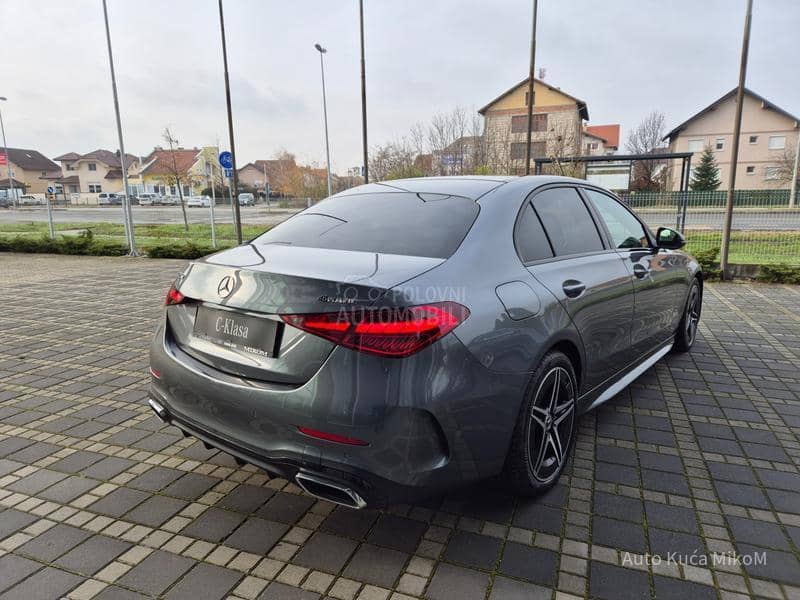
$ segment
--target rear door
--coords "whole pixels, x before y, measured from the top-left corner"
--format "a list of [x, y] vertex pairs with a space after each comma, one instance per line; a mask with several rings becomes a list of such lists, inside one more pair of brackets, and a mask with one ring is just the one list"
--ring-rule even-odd
[[675, 261], [671, 260], [669, 251], [657, 251], [652, 247], [649, 233], [639, 219], [617, 200], [611, 196], [598, 190], [583, 188], [584, 192], [593, 205], [608, 233], [608, 237], [625, 264], [634, 289], [634, 312], [631, 332], [632, 346], [637, 356], [645, 356], [672, 335], [679, 295], [685, 286], [685, 270], [681, 269]]
[[[607, 248], [600, 230], [579, 192], [572, 186], [558, 186], [536, 192], [529, 205], [525, 207], [520, 223], [527, 218], [531, 236], [546, 239], [546, 244], [536, 243], [538, 258], [525, 263], [533, 276], [551, 291], [570, 315], [580, 334], [584, 345], [586, 361], [584, 389], [591, 389], [616, 373], [632, 360], [630, 329], [633, 310], [633, 288], [628, 271], [619, 255], [612, 249]], [[522, 246], [518, 232], [518, 250]]]

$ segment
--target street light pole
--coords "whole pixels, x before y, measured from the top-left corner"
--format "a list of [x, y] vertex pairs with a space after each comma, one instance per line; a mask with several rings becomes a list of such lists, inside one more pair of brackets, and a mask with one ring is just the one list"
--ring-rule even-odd
[[330, 160], [328, 129], [327, 112], [326, 97], [323, 55], [328, 51], [318, 43], [314, 46], [320, 54], [320, 59], [322, 82], [323, 103], [325, 138], [326, 153], [327, 173], [327, 184], [328, 196], [332, 196], [332, 186]]
[[532, 121], [535, 93], [534, 85], [535, 63], [536, 34], [537, 16], [537, 0], [533, 0], [533, 7], [532, 30], [530, 49], [529, 78], [528, 85], [527, 135], [526, 142], [526, 151], [525, 174], [530, 175], [531, 146], [532, 140]]
[[102, 0], [111, 78], [114, 106], [120, 153], [120, 162], [122, 174], [124, 191], [123, 194], [123, 204], [124, 220], [129, 249], [129, 255], [133, 257], [137, 255], [130, 202], [128, 183], [126, 157], [124, 146], [117, 90], [110, 33], [106, 0]]
[[366, 94], [365, 71], [365, 54], [364, 31], [364, 23], [363, 0], [359, 0], [360, 32], [360, 62], [362, 118], [362, 135], [363, 157], [363, 168], [364, 184], [369, 183], [368, 148], [367, 137], [367, 115]]
[[[8, 151], [2, 117], [2, 111], [0, 111], [0, 130], [2, 130], [2, 136], [6, 162], [6, 166], [8, 177], [8, 194], [12, 193], [13, 186], [10, 157]], [[16, 197], [16, 193], [14, 193], [13, 205], [15, 209], [17, 206]], [[7, 101], [7, 97], [0, 97], [0, 101]]]
[[736, 97], [736, 108], [732, 143], [729, 182], [726, 199], [726, 204], [720, 254], [720, 268], [723, 279], [729, 279], [728, 261], [736, 176], [744, 94], [752, 17], [752, 0], [747, 0], [740, 64], [739, 80]]
[[230, 191], [234, 217], [234, 225], [238, 244], [242, 244], [242, 236], [241, 217], [237, 191], [238, 187], [238, 179], [236, 167], [236, 161], [231, 102], [225, 30], [222, 0], [218, 0], [224, 69], [224, 75], [230, 150], [232, 158], [232, 174]]

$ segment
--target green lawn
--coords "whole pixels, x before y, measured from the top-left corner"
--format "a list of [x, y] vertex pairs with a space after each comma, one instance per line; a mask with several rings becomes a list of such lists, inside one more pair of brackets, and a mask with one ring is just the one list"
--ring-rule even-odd
[[[211, 243], [211, 224], [190, 224], [188, 233], [182, 224], [142, 224], [135, 226], [136, 239], [153, 239], [161, 243], [171, 240], [180, 241], [190, 240], [199, 243]], [[124, 226], [120, 223], [56, 223], [54, 227], [56, 231], [82, 230], [87, 229], [91, 230], [96, 237], [124, 238]], [[19, 234], [34, 235], [47, 234], [49, 230], [46, 222], [24, 222], [22, 223], [0, 223], [0, 235], [12, 237]], [[216, 224], [216, 234], [218, 240], [236, 240], [235, 232], [232, 224]], [[269, 225], [242, 225], [242, 231], [244, 239], [251, 239], [269, 229]]]
[[[733, 264], [800, 264], [800, 232], [794, 231], [734, 231], [731, 235], [729, 254], [729, 262]], [[698, 230], [689, 230], [686, 232], [687, 248], [689, 252], [721, 247], [722, 231]]]

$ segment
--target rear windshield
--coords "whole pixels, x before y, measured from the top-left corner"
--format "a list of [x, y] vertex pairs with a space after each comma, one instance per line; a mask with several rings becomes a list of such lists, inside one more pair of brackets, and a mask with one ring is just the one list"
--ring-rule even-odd
[[362, 194], [330, 198], [276, 226], [255, 240], [256, 244], [285, 244], [308, 247], [442, 258], [448, 258], [454, 253], [469, 230], [479, 211], [478, 205], [471, 199], [439, 194], [404, 193]]

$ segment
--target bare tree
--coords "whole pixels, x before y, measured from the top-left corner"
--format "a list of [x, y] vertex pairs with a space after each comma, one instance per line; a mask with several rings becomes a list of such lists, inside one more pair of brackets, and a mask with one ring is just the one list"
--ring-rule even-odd
[[777, 161], [774, 178], [777, 183], [785, 185], [790, 185], [794, 174], [794, 168], [796, 156], [796, 146], [789, 144], [787, 144]]
[[374, 181], [425, 176], [424, 172], [420, 165], [414, 163], [418, 155], [415, 151], [414, 144], [406, 137], [383, 145], [374, 147], [370, 152], [370, 172], [374, 177]]
[[[650, 154], [657, 155], [665, 151], [666, 145], [663, 141], [665, 134], [665, 115], [658, 111], [653, 111], [637, 126], [630, 132], [626, 144], [626, 149], [633, 154]], [[667, 180], [668, 164], [667, 160], [645, 160], [641, 161], [634, 161], [632, 165], [632, 180], [630, 184], [631, 190], [644, 191], [654, 191], [663, 189]]]
[[183, 184], [192, 184], [192, 177], [189, 171], [190, 165], [187, 167], [178, 162], [177, 151], [179, 142], [173, 135], [169, 128], [165, 126], [162, 136], [169, 148], [169, 159], [164, 161], [164, 166], [167, 172], [165, 179], [168, 185], [173, 185], [177, 187], [182, 211], [185, 229], [188, 233], [189, 228], [183, 191]]
[[546, 153], [548, 158], [553, 161], [547, 171], [556, 175], [580, 178], [585, 178], [585, 164], [564, 159], [580, 154], [579, 128], [564, 122], [559, 122], [548, 132]]

